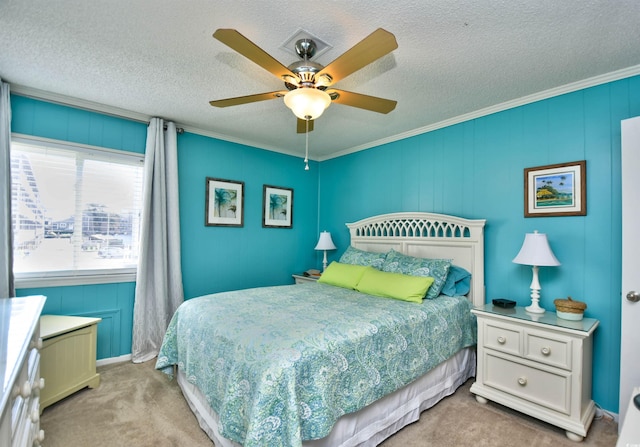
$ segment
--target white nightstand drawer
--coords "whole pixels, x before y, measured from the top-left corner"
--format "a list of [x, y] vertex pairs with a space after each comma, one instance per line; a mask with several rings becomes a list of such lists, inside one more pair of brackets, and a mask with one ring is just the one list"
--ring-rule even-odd
[[549, 334], [525, 331], [525, 357], [531, 360], [562, 368], [567, 370], [571, 370], [572, 347], [571, 340], [568, 338], [549, 336]]
[[502, 323], [498, 325], [490, 321], [486, 321], [484, 331], [485, 336], [483, 341], [484, 347], [494, 349], [498, 351], [512, 354], [520, 356], [522, 355], [521, 346], [522, 330], [517, 327]]
[[539, 369], [531, 365], [522, 364], [488, 351], [484, 351], [484, 384], [517, 397], [565, 414], [570, 414], [571, 373], [557, 372]]

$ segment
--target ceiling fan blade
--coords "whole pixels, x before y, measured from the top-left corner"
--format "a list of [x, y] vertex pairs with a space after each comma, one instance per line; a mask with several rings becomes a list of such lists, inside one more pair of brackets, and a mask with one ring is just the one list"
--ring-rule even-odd
[[[331, 89], [326, 91], [332, 98], [332, 102], [368, 110], [371, 111], [386, 114], [394, 110], [397, 104], [397, 101], [356, 93], [345, 91], [343, 90]], [[338, 95], [334, 100], [336, 94]]]
[[348, 50], [316, 74], [315, 78], [318, 79], [326, 74], [332, 78], [330, 85], [360, 69], [396, 49], [398, 45], [394, 35], [386, 30], [379, 28], [350, 49]]
[[[306, 121], [298, 118], [297, 121], [297, 133], [302, 133], [302, 134], [306, 133]], [[309, 122], [309, 126], [308, 131], [310, 132], [314, 130], [314, 121], [316, 120], [310, 120]]]
[[266, 93], [237, 97], [219, 100], [210, 101], [210, 105], [217, 107], [226, 107], [245, 104], [255, 102], [279, 98], [283, 96], [287, 93], [284, 91], [275, 91]]
[[288, 76], [297, 79], [296, 75], [274, 58], [244, 36], [235, 29], [219, 29], [214, 32], [213, 37], [268, 71], [283, 81]]

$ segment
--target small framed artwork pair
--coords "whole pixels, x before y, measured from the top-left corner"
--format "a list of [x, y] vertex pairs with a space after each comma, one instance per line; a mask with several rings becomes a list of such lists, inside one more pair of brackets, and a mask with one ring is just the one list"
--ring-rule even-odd
[[525, 208], [524, 213], [525, 217], [566, 216], [585, 216], [587, 211], [586, 190], [586, 160], [574, 162], [528, 168], [524, 169], [524, 189], [525, 197], [524, 204]]
[[[219, 226], [240, 227], [244, 226], [244, 182], [208, 177], [206, 181], [205, 208], [205, 226]], [[262, 226], [266, 228], [292, 228], [293, 216], [293, 189], [269, 185], [263, 185], [262, 216]]]

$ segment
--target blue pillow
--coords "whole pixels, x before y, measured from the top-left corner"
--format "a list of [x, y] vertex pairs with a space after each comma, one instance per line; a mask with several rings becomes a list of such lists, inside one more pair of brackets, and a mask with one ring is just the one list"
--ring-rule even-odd
[[434, 282], [428, 290], [425, 299], [433, 299], [439, 296], [442, 289], [445, 283], [451, 263], [451, 259], [435, 259], [419, 258], [402, 254], [392, 249], [387, 254], [381, 270], [386, 272], [399, 273], [407, 275], [417, 276], [434, 277]]
[[349, 246], [339, 259], [338, 263], [367, 266], [371, 266], [379, 270], [381, 270], [383, 264], [387, 253], [377, 253], [365, 251]]
[[441, 291], [442, 294], [450, 296], [463, 296], [469, 293], [470, 289], [470, 285], [471, 273], [464, 268], [451, 264], [446, 281]]

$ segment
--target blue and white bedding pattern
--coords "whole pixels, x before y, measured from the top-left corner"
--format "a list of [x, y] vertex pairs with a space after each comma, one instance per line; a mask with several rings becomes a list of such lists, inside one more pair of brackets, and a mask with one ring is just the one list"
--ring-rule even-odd
[[297, 285], [269, 287], [220, 293], [187, 300], [178, 309], [168, 327], [155, 367], [172, 376], [174, 364], [182, 370], [190, 382], [196, 385], [220, 417], [220, 434], [247, 447], [266, 446], [301, 446], [303, 440], [319, 439], [328, 435], [337, 419], [344, 414], [354, 412], [409, 383], [463, 348], [476, 344], [476, 324], [468, 298], [442, 296], [419, 304], [372, 296], [327, 284], [306, 283]]

